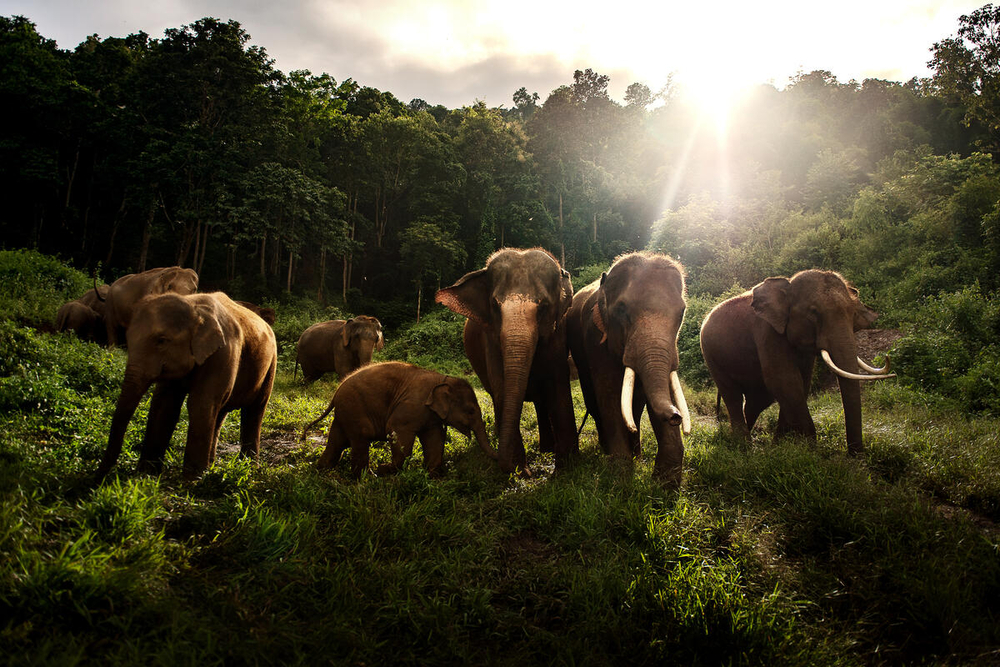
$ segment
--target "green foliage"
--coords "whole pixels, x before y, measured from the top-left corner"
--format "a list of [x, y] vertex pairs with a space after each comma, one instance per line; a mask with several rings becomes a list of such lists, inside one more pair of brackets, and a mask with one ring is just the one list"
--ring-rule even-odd
[[5, 319], [12, 319], [38, 326], [46, 326], [53, 322], [58, 308], [64, 303], [82, 296], [87, 290], [93, 287], [93, 279], [85, 274], [70, 267], [56, 258], [42, 254], [34, 250], [0, 250], [0, 308]]
[[403, 361], [451, 375], [464, 376], [471, 374], [471, 368], [466, 357], [462, 339], [465, 317], [458, 315], [447, 309], [439, 307], [425, 314], [419, 323], [413, 323], [394, 332], [391, 338], [387, 338], [386, 346], [383, 352], [385, 358]]

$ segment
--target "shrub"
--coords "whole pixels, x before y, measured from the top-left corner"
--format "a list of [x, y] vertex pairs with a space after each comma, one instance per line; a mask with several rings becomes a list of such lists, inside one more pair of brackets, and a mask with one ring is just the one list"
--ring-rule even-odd
[[58, 309], [63, 303], [77, 298], [93, 286], [93, 279], [85, 274], [69, 267], [56, 258], [44, 255], [34, 250], [0, 251], [0, 305], [1, 317], [44, 327], [52, 322]]

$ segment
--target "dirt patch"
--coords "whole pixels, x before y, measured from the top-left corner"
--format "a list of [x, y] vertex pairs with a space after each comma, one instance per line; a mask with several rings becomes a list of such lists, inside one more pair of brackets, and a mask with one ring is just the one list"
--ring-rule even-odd
[[[298, 436], [294, 434], [275, 434], [270, 437], [261, 437], [259, 463], [272, 466], [297, 461], [312, 454], [313, 450], [325, 446], [325, 440], [309, 438], [304, 441], [299, 440]], [[225, 443], [219, 442], [217, 446], [217, 457], [237, 456], [240, 449], [239, 443]]]

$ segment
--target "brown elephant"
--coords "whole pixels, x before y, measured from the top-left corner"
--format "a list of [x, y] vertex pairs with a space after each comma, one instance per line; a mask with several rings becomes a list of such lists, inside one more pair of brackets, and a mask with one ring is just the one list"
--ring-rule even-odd
[[[701, 330], [701, 346], [704, 358], [728, 411], [734, 432], [747, 438], [761, 412], [775, 401], [780, 405], [776, 437], [786, 433], [797, 433], [815, 439], [815, 426], [806, 404], [817, 354], [838, 374], [845, 419], [848, 452], [855, 454], [863, 452], [860, 381], [892, 377], [885, 369], [873, 368], [858, 359], [855, 331], [871, 326], [878, 316], [860, 301], [857, 290], [835, 271], [808, 270], [797, 273], [790, 279], [783, 277], [768, 278], [750, 291], [719, 304], [706, 317]], [[859, 374], [859, 365], [871, 374]]]
[[412, 452], [415, 437], [419, 438], [423, 449], [425, 467], [433, 476], [442, 473], [446, 426], [452, 426], [468, 437], [473, 433], [483, 451], [495, 459], [498, 454], [489, 442], [476, 394], [467, 381], [401, 362], [386, 362], [366, 366], [351, 374], [341, 383], [325, 412], [305, 428], [301, 437], [333, 410], [334, 418], [329, 430], [327, 446], [318, 463], [321, 469], [333, 467], [338, 463], [345, 448], [351, 447], [352, 475], [358, 479], [369, 466], [369, 448], [372, 441], [391, 439], [392, 462], [379, 467], [378, 474], [390, 474], [398, 471]]
[[73, 331], [80, 339], [97, 343], [101, 345], [106, 344], [106, 329], [104, 319], [98, 311], [79, 300], [75, 300], [63, 304], [59, 309], [56, 316], [55, 327], [56, 331]]
[[127, 330], [128, 356], [124, 379], [111, 426], [107, 448], [98, 470], [98, 477], [103, 478], [117, 461], [128, 424], [140, 400], [152, 384], [156, 383], [140, 453], [139, 470], [157, 473], [161, 471], [165, 453], [179, 418], [184, 398], [188, 396], [189, 427], [184, 457], [184, 477], [190, 479], [202, 473], [214, 460], [219, 432], [226, 415], [234, 409], [241, 409], [241, 455], [254, 458], [258, 455], [262, 420], [271, 392], [276, 368], [277, 350], [273, 331], [257, 316], [236, 304], [221, 292], [186, 295], [168, 294], [148, 296], [135, 305], [132, 325]]
[[276, 313], [274, 309], [269, 307], [262, 307], [247, 301], [237, 300], [234, 302], [250, 310], [262, 318], [268, 325], [274, 327]]
[[296, 346], [296, 364], [293, 370], [293, 379], [298, 365], [302, 366], [304, 379], [307, 384], [319, 379], [326, 372], [335, 371], [341, 381], [349, 374], [360, 367], [370, 363], [374, 350], [381, 350], [384, 346], [384, 338], [381, 324], [376, 317], [362, 315], [348, 320], [332, 320], [311, 325], [301, 335]]
[[488, 258], [485, 268], [468, 273], [454, 284], [437, 292], [436, 301], [467, 318], [463, 338], [466, 353], [474, 369], [492, 398], [499, 437], [499, 464], [504, 472], [522, 471], [529, 475], [520, 427], [522, 405], [525, 400], [534, 402], [539, 429], [539, 446], [542, 451], [554, 451], [557, 469], [579, 450], [570, 388], [565, 316], [572, 302], [573, 291], [570, 276], [546, 250], [536, 249], [501, 249]]
[[104, 299], [105, 303], [105, 317], [108, 345], [113, 347], [122, 339], [132, 319], [134, 307], [143, 297], [168, 293], [187, 295], [197, 291], [199, 279], [198, 275], [194, 270], [175, 266], [156, 268], [135, 274], [129, 274], [118, 279], [111, 284]]
[[690, 418], [678, 375], [677, 335], [685, 312], [685, 284], [682, 267], [667, 256], [650, 253], [632, 253], [619, 258], [601, 278], [577, 292], [567, 318], [568, 337], [572, 357], [577, 367], [587, 410], [594, 418], [603, 450], [615, 457], [638, 456], [641, 450], [637, 421], [646, 406], [658, 445], [653, 475], [674, 486], [680, 484], [683, 459], [682, 431], [690, 432]]

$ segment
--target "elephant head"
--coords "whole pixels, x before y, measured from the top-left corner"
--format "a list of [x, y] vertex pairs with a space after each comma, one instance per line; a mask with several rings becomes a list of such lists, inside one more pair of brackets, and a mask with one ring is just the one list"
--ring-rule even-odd
[[490, 445], [478, 400], [470, 384], [464, 379], [444, 376], [443, 381], [433, 387], [424, 404], [446, 424], [455, 428], [468, 438], [474, 433], [481, 450], [495, 460], [498, 456], [497, 450]]
[[603, 333], [603, 341], [612, 355], [621, 361], [625, 368], [621, 396], [622, 415], [629, 430], [636, 431], [633, 409], [633, 395], [636, 377], [640, 379], [649, 409], [651, 419], [690, 431], [690, 417], [678, 375], [677, 337], [685, 311], [685, 285], [683, 272], [679, 264], [665, 256], [646, 253], [633, 253], [620, 258], [602, 277], [592, 315], [595, 326]]
[[384, 349], [384, 340], [381, 323], [376, 317], [361, 315], [346, 321], [342, 330], [341, 340], [344, 348], [350, 351], [353, 357], [357, 359], [359, 365], [364, 365], [370, 362], [374, 351]]
[[[858, 291], [835, 271], [807, 270], [788, 278], [769, 278], [752, 289], [751, 306], [755, 314], [796, 349], [821, 356], [838, 376], [844, 410], [849, 452], [859, 452], [862, 447], [860, 380], [893, 377], [884, 369], [873, 368], [858, 359], [855, 331], [872, 326], [878, 315], [860, 301]], [[859, 374], [859, 361], [872, 375]]]
[[[565, 337], [565, 315], [572, 302], [573, 290], [569, 275], [548, 251], [537, 249], [503, 249], [493, 254], [482, 269], [468, 273], [451, 286], [438, 291], [436, 301], [465, 316], [482, 331], [484, 340], [475, 342], [480, 351], [470, 351], [469, 324], [466, 328], [466, 348], [475, 368], [474, 355], [489, 359], [484, 363], [486, 379], [480, 369], [476, 369], [500, 410], [497, 416], [499, 435], [499, 457], [502, 470], [509, 472], [524, 465], [524, 452], [519, 429], [522, 406], [538, 351], [544, 351], [542, 375], [554, 375], [553, 363], [565, 366], [565, 383], [568, 394], [568, 355]], [[561, 441], [568, 441], [568, 435], [561, 434], [561, 427], [554, 427], [557, 462], [560, 455]], [[556, 407], [552, 412], [566, 412], [572, 418], [571, 404], [567, 407]], [[536, 400], [546, 403], [553, 399], [542, 396]]]
[[122, 388], [112, 420], [108, 446], [99, 469], [101, 477], [108, 472], [119, 456], [127, 427], [141, 399], [154, 382], [184, 378], [198, 366], [202, 364], [227, 342], [220, 320], [219, 308], [213, 301], [193, 302], [172, 293], [143, 298], [136, 306], [132, 324], [127, 331], [128, 356]]
[[177, 267], [165, 267], [161, 273], [157, 276], [150, 287], [150, 294], [174, 293], [183, 295], [192, 294], [198, 290], [199, 276], [193, 269]]

